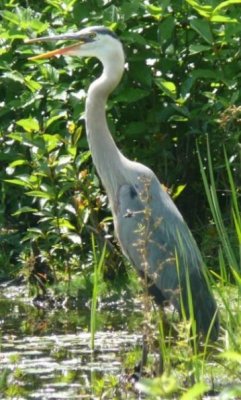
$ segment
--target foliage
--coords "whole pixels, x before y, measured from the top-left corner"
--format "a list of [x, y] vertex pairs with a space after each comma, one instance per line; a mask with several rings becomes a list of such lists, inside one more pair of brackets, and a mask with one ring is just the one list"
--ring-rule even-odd
[[[197, 142], [204, 169], [206, 165], [206, 137], [208, 136], [211, 150], [213, 171], [224, 221], [230, 212], [231, 196], [223, 155], [224, 145], [238, 200], [240, 196], [240, 33], [240, 1], [226, 1], [164, 0], [160, 2], [81, 0], [31, 2], [16, 0], [3, 0], [0, 34], [2, 45], [1, 50], [0, 113], [1, 119], [0, 142], [0, 190], [0, 221], [1, 277], [20, 271], [23, 264], [29, 265], [30, 275], [40, 277], [43, 265], [51, 266], [55, 279], [57, 271], [76, 271], [90, 264], [91, 240], [92, 231], [100, 243], [109, 231], [110, 220], [105, 198], [92, 165], [84, 130], [84, 101], [89, 84], [101, 70], [97, 60], [81, 60], [74, 58], [60, 58], [47, 62], [34, 63], [27, 60], [28, 56], [41, 51], [42, 47], [23, 44], [25, 39], [45, 34], [75, 30], [87, 25], [105, 25], [115, 29], [124, 44], [128, 66], [122, 82], [109, 101], [108, 108], [109, 123], [118, 145], [130, 158], [139, 160], [152, 167], [165, 184], [172, 187], [174, 193], [182, 193], [177, 200], [182, 212], [196, 230], [199, 224], [199, 239], [204, 236], [203, 244], [209, 256], [217, 258], [217, 254], [209, 241], [219, 241], [205, 198], [196, 151]], [[106, 254], [113, 254], [113, 242], [108, 242]], [[114, 258], [116, 262], [119, 256], [117, 251]]]

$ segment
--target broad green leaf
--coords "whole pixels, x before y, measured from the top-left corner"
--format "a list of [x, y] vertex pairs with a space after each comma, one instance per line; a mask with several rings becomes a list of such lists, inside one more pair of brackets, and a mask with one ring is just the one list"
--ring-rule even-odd
[[39, 125], [38, 121], [34, 118], [30, 117], [30, 118], [18, 120], [16, 123], [16, 124], [20, 126], [27, 132], [34, 132], [39, 131]]
[[169, 376], [164, 374], [160, 377], [159, 377], [152, 379], [142, 378], [137, 384], [137, 388], [142, 392], [152, 396], [155, 398], [159, 398], [160, 395], [163, 398], [167, 398], [176, 391], [177, 387], [177, 381], [175, 377], [173, 376]]
[[219, 11], [232, 5], [239, 4], [241, 4], [241, 0], [227, 0], [222, 2], [216, 7], [215, 8], [212, 12], [212, 15], [214, 15], [218, 13], [219, 13]]
[[60, 113], [59, 114], [49, 118], [45, 121], [45, 129], [49, 127], [50, 125], [58, 120], [64, 118], [62, 119], [66, 119], [67, 115], [67, 114], [65, 111]]
[[169, 16], [162, 20], [162, 21], [159, 25], [159, 37], [160, 43], [162, 43], [165, 45], [171, 43], [175, 29], [175, 23], [176, 25], [175, 18], [171, 15], [169, 15]]
[[69, 165], [72, 161], [72, 156], [70, 155], [63, 155], [65, 156], [60, 156], [58, 162], [58, 166], [63, 167], [61, 166]]
[[67, 150], [70, 155], [72, 159], [76, 157], [77, 151], [77, 147], [73, 146], [68, 146]]
[[25, 213], [31, 213], [39, 211], [37, 210], [39, 209], [28, 207], [29, 206], [24, 206], [26, 207], [23, 207], [17, 210], [17, 211], [12, 214], [13, 216], [17, 216]]
[[72, 241], [75, 244], [81, 245], [82, 244], [82, 240], [80, 236], [77, 234], [72, 233], [67, 235], [68, 239]]
[[213, 15], [210, 20], [211, 22], [222, 23], [236, 23], [239, 21], [236, 19], [225, 16], [219, 15]]
[[213, 48], [211, 46], [198, 44], [191, 44], [189, 47], [189, 51], [191, 55], [193, 54], [197, 54], [201, 52], [208, 51], [209, 51]]
[[5, 19], [12, 23], [12, 24], [19, 25], [19, 18], [17, 14], [13, 12], [7, 11], [9, 10], [3, 10], [5, 11], [1, 11], [1, 16]]
[[133, 137], [141, 135], [145, 132], [147, 128], [145, 123], [143, 122], [145, 121], [137, 121], [135, 122], [130, 122], [130, 123], [126, 125], [125, 130], [127, 134]]
[[147, 43], [146, 39], [140, 34], [135, 32], [133, 32], [125, 31], [124, 33], [123, 31], [122, 37], [126, 43], [133, 43], [135, 44], [146, 45]]
[[20, 73], [17, 71], [10, 71], [12, 72], [7, 71], [2, 74], [2, 78], [0, 79], [9, 79], [15, 82], [20, 82], [18, 83], [24, 84], [24, 78], [21, 73]]
[[49, 26], [49, 23], [47, 22], [42, 22], [38, 19], [32, 18], [31, 21], [26, 21], [26, 24], [23, 25], [26, 25], [22, 27], [25, 27], [27, 25], [28, 30], [31, 26], [31, 29], [39, 33], [43, 32], [47, 30]]
[[11, 12], [7, 10], [1, 11], [1, 16], [12, 24], [22, 28], [23, 29], [31, 29], [38, 32], [41, 32], [47, 29], [49, 25], [48, 23], [44, 23], [39, 19], [31, 17], [33, 16], [29, 13], [30, 9], [22, 9], [18, 8], [18, 12]]
[[180, 195], [184, 190], [186, 188], [186, 184], [182, 185], [178, 185], [175, 189], [175, 190], [172, 194], [172, 198], [175, 199], [180, 196]]
[[[73, 190], [74, 186], [75, 186], [75, 182], [67, 182], [63, 184], [58, 192], [58, 200], [62, 198], [61, 197], [68, 191], [71, 190]], [[76, 215], [76, 210], [75, 213]], [[68, 209], [67, 207], [66, 209]]]
[[155, 81], [159, 88], [160, 87], [166, 95], [172, 98], [176, 98], [177, 93], [176, 89], [176, 85], [171, 81], [165, 81], [164, 79], [160, 78], [156, 78]]
[[75, 131], [73, 135], [73, 145], [76, 146], [82, 134], [82, 129], [83, 129], [81, 125], [80, 127], [78, 127]]
[[47, 151], [50, 152], [57, 148], [58, 147], [62, 145], [62, 139], [60, 135], [56, 134], [51, 135], [46, 133], [41, 136], [44, 140], [47, 148]]
[[88, 151], [86, 151], [77, 155], [75, 162], [78, 167], [83, 166], [81, 165], [88, 161], [91, 157], [91, 153], [88, 149]]
[[212, 12], [212, 7], [209, 5], [202, 5], [196, 1], [194, 0], [186, 0], [186, 2], [194, 8], [200, 15], [204, 17], [209, 18]]
[[33, 92], [40, 90], [42, 87], [42, 85], [38, 83], [39, 82], [33, 80], [30, 76], [28, 76], [24, 78], [24, 81], [27, 87]]
[[210, 27], [210, 23], [207, 21], [203, 19], [194, 19], [190, 21], [190, 25], [204, 40], [210, 44], [212, 44], [214, 40], [213, 37]]
[[189, 389], [188, 389], [186, 393], [181, 396], [180, 400], [196, 400], [200, 399], [200, 396], [204, 394], [209, 388], [209, 387], [206, 383], [202, 382], [199, 382], [195, 384]]
[[31, 190], [33, 191], [26, 192], [26, 195], [33, 197], [45, 198], [46, 199], [50, 200], [54, 198], [53, 194], [46, 192], [45, 192], [38, 190]]
[[140, 3], [141, 2], [132, 0], [131, 2], [123, 2], [121, 9], [123, 15], [126, 22], [129, 18], [133, 18], [133, 14], [134, 16], [137, 12], [140, 6]]
[[10, 138], [21, 143], [24, 141], [24, 133], [22, 132], [15, 132], [11, 133], [7, 136]]
[[28, 160], [20, 159], [18, 160], [16, 160], [10, 163], [9, 166], [9, 167], [14, 168], [17, 166], [21, 166], [24, 165], [29, 164]]
[[27, 182], [17, 178], [12, 178], [14, 179], [6, 179], [4, 180], [5, 182], [21, 186], [26, 187], [31, 187], [31, 185], [27, 183]]
[[135, 88], [127, 88], [123, 90], [122, 91], [118, 96], [116, 96], [117, 101], [121, 102], [130, 103], [135, 102], [149, 95], [149, 91], [143, 89]]
[[209, 69], [197, 69], [193, 71], [192, 70], [191, 76], [196, 79], [199, 78], [206, 78], [215, 80], [220, 79], [220, 75], [217, 71]]
[[57, 219], [52, 221], [54, 226], [61, 227], [59, 228], [64, 228], [72, 230], [75, 230], [76, 229], [74, 225], [70, 223], [70, 221], [64, 218], [59, 218]]
[[148, 12], [156, 19], [159, 20], [161, 19], [163, 15], [163, 11], [162, 7], [156, 6], [151, 4], [147, 4], [145, 7]]

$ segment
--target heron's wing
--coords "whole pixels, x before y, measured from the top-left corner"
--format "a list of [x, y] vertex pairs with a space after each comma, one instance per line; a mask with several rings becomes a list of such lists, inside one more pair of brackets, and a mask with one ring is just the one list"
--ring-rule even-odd
[[[190, 271], [193, 269], [198, 275], [200, 265], [202, 261], [200, 254], [195, 242], [182, 217], [167, 193], [163, 191], [158, 181], [153, 177], [150, 182], [140, 183], [136, 187], [126, 184], [122, 186], [119, 191], [118, 202], [118, 227], [117, 232], [124, 251], [140, 273], [147, 272], [150, 280], [157, 285], [167, 299], [172, 297], [173, 293], [179, 286], [179, 282], [185, 275], [186, 270]], [[184, 262], [188, 259], [188, 263]]]
[[192, 299], [194, 312], [200, 330], [206, 331], [216, 310], [216, 306], [207, 284], [204, 276], [203, 263], [199, 250], [193, 237], [181, 215], [167, 193], [161, 187], [155, 176], [145, 182], [139, 182], [136, 186], [125, 184], [119, 189], [118, 203], [117, 232], [123, 250], [141, 275], [146, 274], [151, 288], [157, 298], [156, 290], [160, 292], [160, 298], [170, 300], [179, 311], [183, 308], [189, 318], [190, 314], [190, 292]]

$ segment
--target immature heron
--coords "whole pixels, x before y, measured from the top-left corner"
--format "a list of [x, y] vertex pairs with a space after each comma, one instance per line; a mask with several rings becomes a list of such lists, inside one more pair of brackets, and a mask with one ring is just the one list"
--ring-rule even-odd
[[122, 45], [115, 33], [104, 27], [89, 27], [78, 32], [29, 40], [28, 42], [68, 40], [76, 40], [75, 44], [39, 55], [30, 59], [37, 60], [59, 55], [86, 57], [97, 57], [103, 65], [103, 71], [100, 77], [90, 85], [86, 101], [86, 126], [88, 142], [97, 171], [107, 192], [114, 221], [115, 232], [123, 252], [134, 266], [140, 276], [147, 278], [150, 293], [158, 304], [168, 301], [177, 309], [181, 317], [191, 318], [198, 334], [209, 335], [212, 340], [217, 340], [219, 328], [216, 303], [206, 280], [205, 267], [198, 247], [182, 216], [167, 193], [162, 188], [155, 174], [147, 167], [137, 162], [131, 161], [124, 156], [117, 147], [108, 128], [105, 109], [109, 94], [114, 90], [120, 81], [124, 70], [125, 59]]

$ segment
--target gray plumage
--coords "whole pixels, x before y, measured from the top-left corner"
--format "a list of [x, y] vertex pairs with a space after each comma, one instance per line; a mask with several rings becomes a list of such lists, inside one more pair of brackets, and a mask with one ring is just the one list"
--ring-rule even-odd
[[[60, 54], [83, 57], [97, 57], [103, 65], [103, 71], [100, 77], [91, 84], [86, 98], [86, 126], [88, 142], [97, 171], [107, 192], [114, 221], [115, 231], [123, 252], [141, 276], [147, 275], [150, 293], [158, 304], [168, 301], [172, 303], [182, 317], [184, 312], [188, 318], [193, 316], [196, 323], [197, 333], [206, 336], [211, 326], [210, 337], [214, 340], [218, 338], [219, 324], [216, 303], [206, 279], [206, 270], [200, 252], [194, 239], [184, 220], [169, 196], [162, 188], [155, 174], [146, 166], [128, 159], [119, 151], [109, 131], [106, 119], [105, 107], [109, 95], [119, 83], [124, 70], [125, 59], [122, 46], [116, 35], [105, 27], [90, 27], [77, 32], [58, 36], [40, 38], [30, 41], [53, 40], [78, 40], [77, 44], [73, 45], [34, 57], [32, 59], [46, 58]], [[192, 299], [190, 303], [190, 294]]]

